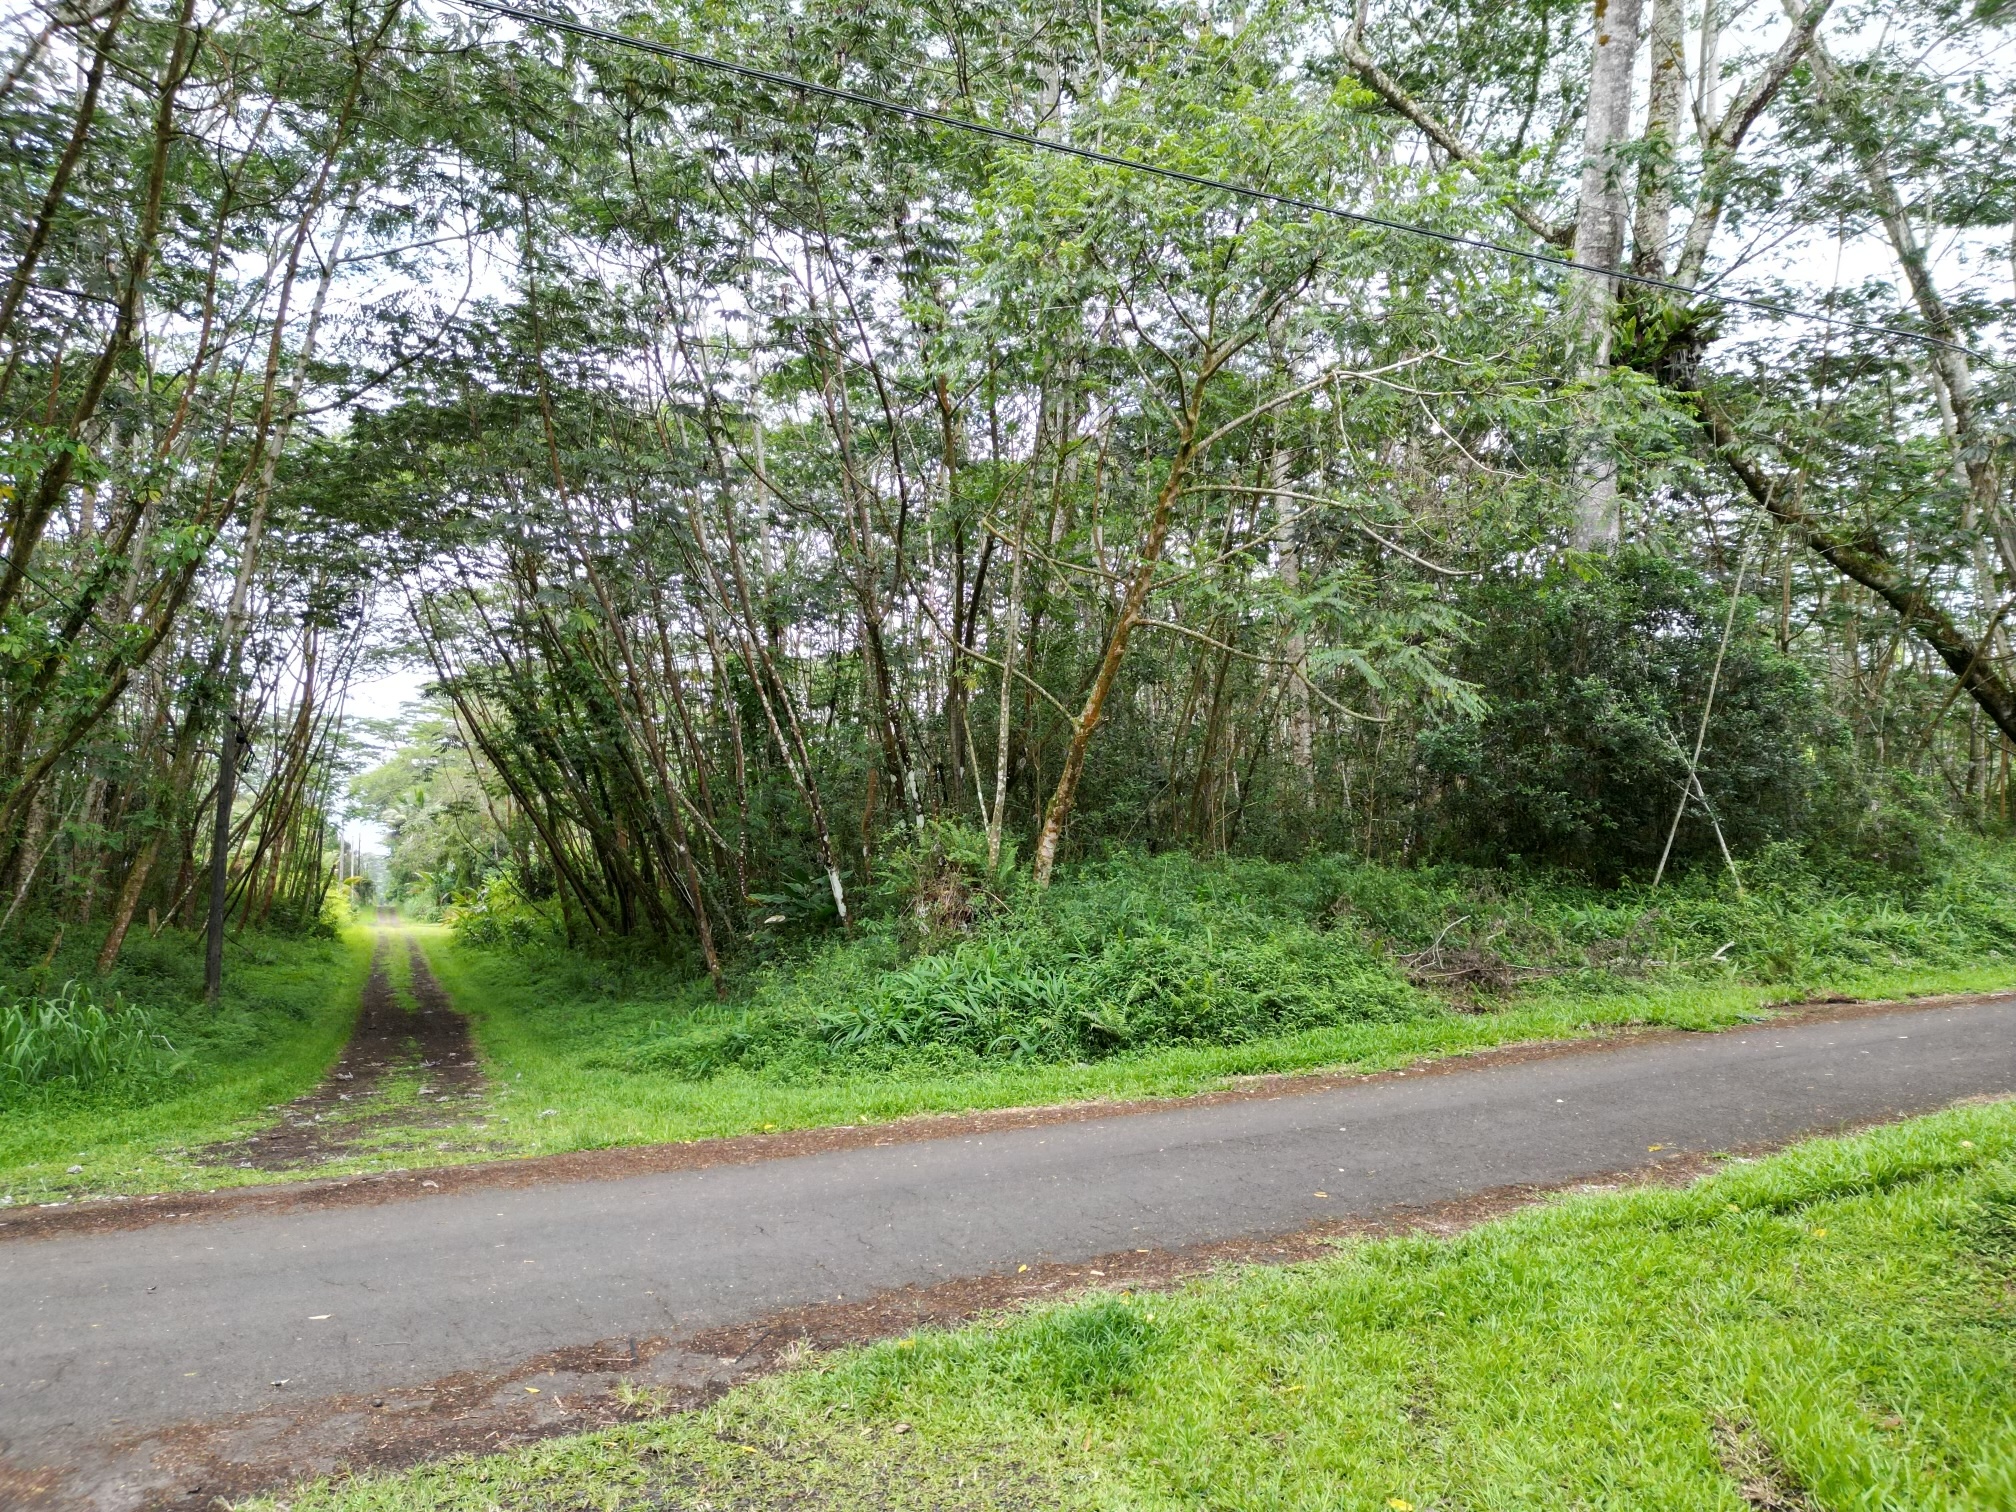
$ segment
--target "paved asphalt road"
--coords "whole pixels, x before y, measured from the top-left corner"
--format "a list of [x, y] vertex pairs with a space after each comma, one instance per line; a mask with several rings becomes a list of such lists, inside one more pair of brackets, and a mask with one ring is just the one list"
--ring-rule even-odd
[[17, 1465], [54, 1464], [114, 1434], [249, 1410], [271, 1401], [274, 1380], [303, 1395], [399, 1389], [461, 1370], [502, 1369], [542, 1351], [614, 1337], [688, 1334], [808, 1303], [1140, 1247], [1172, 1247], [1293, 1230], [1321, 1219], [1450, 1200], [1508, 1184], [1561, 1182], [1650, 1163], [1647, 1145], [1707, 1153], [1943, 1107], [1962, 1097], [2016, 1092], [2016, 999], [1634, 1043], [1327, 1090], [617, 1180], [463, 1192], [372, 1207], [179, 1223], [120, 1233], [0, 1242], [0, 1451]]

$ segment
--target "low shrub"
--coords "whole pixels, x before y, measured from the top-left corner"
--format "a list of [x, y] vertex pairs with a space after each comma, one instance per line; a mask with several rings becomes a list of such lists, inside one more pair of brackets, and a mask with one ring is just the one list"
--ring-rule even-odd
[[552, 927], [546, 916], [526, 900], [509, 878], [493, 875], [479, 887], [457, 893], [442, 911], [441, 917], [464, 943], [487, 947], [522, 947], [552, 936]]
[[1100, 940], [1076, 942], [993, 934], [923, 958], [884, 976], [864, 998], [826, 1010], [817, 1022], [828, 1047], [840, 1055], [931, 1043], [955, 1047], [982, 1058], [1014, 1060], [1089, 1060], [1139, 1046], [1191, 1043], [1228, 1044], [1350, 1021], [1387, 1021], [1417, 1015], [1422, 1006], [1393, 972], [1350, 939], [1309, 928], [1234, 918], [1180, 932], [1164, 925], [1122, 930]]
[[[956, 843], [909, 867], [893, 906], [846, 941], [828, 938], [749, 971], [725, 1009], [696, 1004], [671, 1022], [655, 1019], [643, 1040], [600, 1056], [606, 1065], [701, 1078], [735, 1066], [790, 1081], [836, 1073], [1020, 1063], [1083, 1062], [1180, 1043], [1230, 1045], [1348, 1023], [1397, 1021], [1438, 1009], [1355, 932], [1327, 929], [1323, 914], [1335, 891], [1315, 874], [1262, 863], [1201, 864], [1186, 856], [1126, 857], [1085, 865], [1047, 891], [983, 875]], [[931, 899], [929, 910], [910, 907], [912, 896]]]
[[[65, 940], [47, 919], [33, 919], [0, 947], [0, 1044], [18, 1047], [24, 1065], [31, 1061], [57, 1069], [32, 1083], [0, 1070], [0, 1114], [29, 1109], [19, 1124], [39, 1121], [47, 1103], [132, 1111], [245, 1077], [281, 1057], [321, 1054], [316, 1047], [339, 1039], [357, 1005], [351, 980], [359, 952], [354, 939], [252, 930], [227, 935], [223, 994], [213, 1003], [204, 996], [204, 936], [171, 928], [157, 935], [136, 928], [112, 972], [95, 972], [96, 933], [76, 930]], [[26, 1046], [74, 1045], [72, 1069]]]
[[[961, 869], [956, 895], [945, 868], [915, 866], [886, 909], [846, 935], [777, 929], [780, 938], [731, 960], [728, 1001], [719, 1003], [697, 968], [631, 952], [588, 953], [539, 944], [514, 952], [522, 986], [512, 989], [545, 1044], [583, 1068], [697, 1081], [730, 1073], [773, 1086], [862, 1078], [918, 1079], [1003, 1067], [1097, 1063], [1180, 1046], [1234, 1046], [1340, 1027], [1426, 1020], [1454, 1009], [1494, 1010], [1535, 992], [1586, 998], [1651, 990], [1660, 982], [1767, 983], [1793, 994], [1812, 986], [1910, 967], [1951, 971], [2016, 957], [2016, 850], [1957, 840], [1929, 880], [1877, 866], [1841, 873], [1789, 841], [1769, 844], [1744, 864], [1742, 893], [1724, 870], [1691, 869], [1651, 886], [1598, 887], [1569, 872], [1437, 865], [1402, 869], [1331, 855], [1291, 863], [1128, 853], [1079, 864], [1047, 891]], [[909, 907], [918, 878], [958, 909]]]

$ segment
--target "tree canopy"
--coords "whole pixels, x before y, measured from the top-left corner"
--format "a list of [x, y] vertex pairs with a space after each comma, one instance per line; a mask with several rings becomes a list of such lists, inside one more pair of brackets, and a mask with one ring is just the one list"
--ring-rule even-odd
[[[230, 906], [242, 918], [313, 921], [342, 869], [331, 825], [345, 800], [392, 817], [413, 875], [446, 897], [500, 884], [573, 935], [635, 935], [690, 951], [709, 969], [782, 907], [844, 927], [890, 850], [963, 826], [995, 866], [1023, 854], [1040, 880], [1100, 844], [1558, 863], [1606, 875], [1729, 864], [1774, 839], [1868, 851], [1871, 805], [2003, 825], [2016, 712], [2006, 614], [2016, 576], [2009, 339], [2016, 302], [2016, 145], [2008, 11], [1945, 0], [1734, 8], [1722, 0], [1309, 8], [1271, 3], [659, 4], [582, 12], [605, 28], [1034, 136], [1443, 233], [1415, 235], [1087, 160], [479, 12], [369, 0], [280, 8], [255, 0], [68, 0], [11, 15], [0, 92], [5, 533], [0, 602], [0, 907], [104, 929], [108, 964], [136, 918], [195, 921], [222, 787]], [[409, 748], [349, 799], [342, 690], [365, 658], [394, 652], [430, 669], [436, 700]], [[231, 729], [250, 736], [242, 789], [217, 771]]]

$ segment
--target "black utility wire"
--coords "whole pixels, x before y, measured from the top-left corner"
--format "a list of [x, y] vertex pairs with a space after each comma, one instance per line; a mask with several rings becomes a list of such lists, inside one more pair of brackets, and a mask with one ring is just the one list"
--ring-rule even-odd
[[[524, 8], [498, 0], [458, 0], [465, 6], [532, 24], [781, 87], [809, 93], [1030, 148], [1038, 149], [1353, 223], [1518, 259], [1572, 273], [1594, 272], [1563, 258], [1504, 243], [1355, 211], [1022, 132], [749, 65], [593, 26], [565, 15]], [[1596, 275], [1694, 298], [1706, 298], [1784, 318], [1799, 319], [1946, 348], [1992, 364], [1993, 360], [1963, 345], [1921, 332], [1809, 311], [1745, 297], [1709, 292], [1668, 280], [1617, 270]]]

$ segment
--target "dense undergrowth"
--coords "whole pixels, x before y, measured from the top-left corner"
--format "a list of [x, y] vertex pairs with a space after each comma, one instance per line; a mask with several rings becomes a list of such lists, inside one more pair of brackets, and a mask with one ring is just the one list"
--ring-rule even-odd
[[513, 1512], [538, 1508], [1087, 1508], [1395, 1509], [1402, 1512], [1569, 1507], [1741, 1512], [1744, 1507], [2005, 1509], [2016, 1504], [2016, 1104], [1960, 1109], [1846, 1140], [1817, 1141], [1763, 1162], [1739, 1161], [1692, 1187], [1572, 1197], [1453, 1238], [1342, 1242], [1336, 1255], [1295, 1267], [1222, 1274], [1166, 1295], [1100, 1295], [849, 1352], [735, 1392], [708, 1411], [387, 1476], [300, 1488], [253, 1504], [266, 1512]]
[[0, 1005], [0, 1108], [55, 1090], [80, 1091], [121, 1083], [128, 1090], [170, 1077], [180, 1067], [174, 1046], [158, 1029], [155, 1015], [114, 995], [103, 1002], [87, 984], [72, 978], [53, 991], [10, 994]]
[[[509, 956], [544, 1001], [526, 1005], [555, 1040], [572, 1040], [591, 1067], [696, 1080], [738, 1071], [783, 1085], [861, 1075], [966, 1072], [993, 1066], [1086, 1063], [1180, 1046], [1233, 1046], [1353, 1025], [1396, 1024], [1557, 996], [1597, 997], [1692, 985], [1753, 984], [1796, 990], [1912, 968], [1940, 970], [2016, 963], [2016, 855], [1987, 846], [1956, 851], [1938, 876], [1905, 880], [1870, 872], [1847, 884], [1815, 873], [1787, 846], [1748, 865], [1744, 889], [1712, 871], [1649, 887], [1600, 888], [1556, 875], [1444, 867], [1405, 870], [1325, 856], [1292, 864], [1124, 854], [1084, 865], [1047, 892], [1012, 886], [1003, 896], [960, 885], [953, 910], [892, 906], [847, 937], [830, 934], [770, 946], [717, 1003], [705, 983], [653, 961], [531, 945], [481, 948], [493, 929], [463, 930], [462, 949]], [[943, 873], [922, 896], [944, 898]]]
[[[15, 1032], [23, 1075], [0, 1083], [0, 1109], [32, 1102], [47, 1109], [86, 1103], [146, 1103], [265, 1057], [326, 1011], [329, 965], [347, 954], [341, 942], [325, 934], [247, 932], [228, 939], [225, 991], [214, 1006], [203, 1001], [203, 943], [200, 936], [170, 929], [157, 937], [136, 930], [114, 970], [101, 976], [93, 970], [96, 937], [67, 941], [32, 926], [9, 938], [0, 966], [0, 1012]], [[48, 1052], [33, 1066], [38, 1041]]]
[[[760, 941], [742, 941], [721, 1002], [690, 963], [541, 942], [534, 920], [492, 907], [452, 931], [421, 926], [419, 940], [456, 1005], [471, 1016], [491, 1091], [481, 1140], [434, 1144], [428, 1159], [462, 1160], [883, 1120], [930, 1112], [1198, 1092], [1241, 1076], [1341, 1067], [1370, 1071], [1498, 1045], [1644, 1024], [1711, 1030], [1746, 1021], [1778, 1002], [1831, 993], [1882, 996], [2009, 987], [2016, 978], [2016, 852], [1956, 842], [1933, 873], [1820, 872], [1775, 849], [1745, 864], [1745, 889], [1710, 871], [1644, 887], [1601, 888], [1543, 871], [1389, 867], [1324, 856], [1293, 863], [1119, 854], [1077, 865], [1048, 892], [978, 874], [941, 846], [892, 871], [881, 909], [847, 936], [792, 914]], [[0, 1115], [0, 1197], [39, 1202], [90, 1191], [160, 1190], [268, 1179], [202, 1149], [272, 1117], [268, 1109], [312, 1086], [338, 1051], [356, 1009], [370, 943], [358, 930], [339, 940], [249, 935], [234, 944], [224, 1003], [202, 1007], [198, 941], [173, 935], [135, 941], [118, 971], [90, 988], [133, 1054], [13, 1091]], [[37, 951], [31, 941], [0, 965], [0, 990], [42, 1002], [89, 976], [88, 945]]]
[[970, 1068], [981, 1064], [1088, 1061], [1166, 1045], [1237, 1043], [1351, 1022], [1395, 1022], [1434, 1010], [1355, 929], [1330, 928], [1323, 912], [1333, 880], [1320, 866], [1207, 865], [1173, 856], [1093, 864], [1045, 894], [1017, 886], [1005, 901], [961, 894], [957, 926], [902, 908], [866, 923], [855, 940], [826, 939], [784, 951], [750, 971], [726, 1006], [715, 1008], [702, 997], [611, 1058], [689, 1078], [737, 1066], [787, 1080], [844, 1072]]

